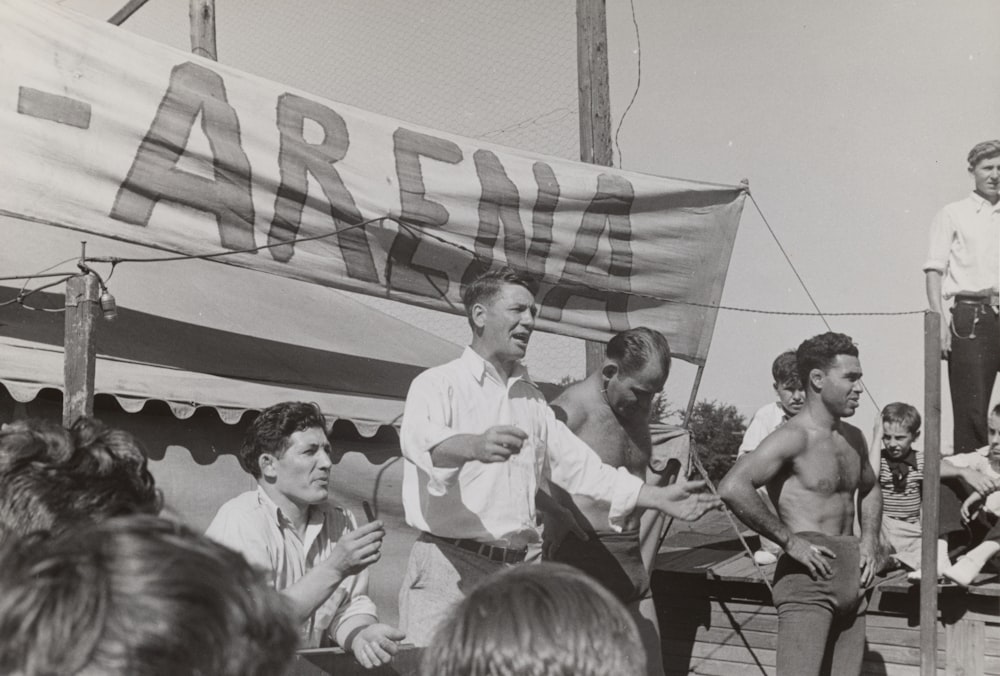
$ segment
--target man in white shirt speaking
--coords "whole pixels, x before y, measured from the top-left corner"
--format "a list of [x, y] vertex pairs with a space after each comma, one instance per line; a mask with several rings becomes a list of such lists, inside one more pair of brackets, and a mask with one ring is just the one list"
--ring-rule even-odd
[[425, 371], [413, 381], [406, 402], [401, 429], [401, 446], [404, 457], [403, 500], [407, 523], [423, 532], [412, 548], [400, 593], [400, 620], [409, 641], [425, 647], [450, 606], [462, 598], [469, 586], [508, 565], [522, 563], [541, 538], [535, 506], [536, 493], [545, 488], [556, 466], [564, 489], [609, 504], [609, 526], [618, 530], [636, 507], [657, 509], [678, 518], [692, 520], [721, 504], [700, 481], [683, 481], [664, 487], [648, 485], [625, 469], [604, 465], [596, 453], [558, 421], [522, 365], [538, 311], [534, 296], [538, 288], [530, 277], [509, 267], [485, 273], [463, 289], [462, 299], [473, 334], [470, 347], [455, 361]]

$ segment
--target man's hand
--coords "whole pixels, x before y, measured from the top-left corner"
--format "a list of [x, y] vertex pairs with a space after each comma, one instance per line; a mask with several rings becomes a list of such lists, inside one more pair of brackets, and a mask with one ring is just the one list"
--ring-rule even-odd
[[667, 515], [687, 521], [694, 521], [709, 511], [721, 508], [722, 502], [719, 497], [706, 491], [706, 481], [695, 481], [679, 480], [673, 484], [653, 489], [657, 491], [655, 508]]
[[341, 577], [346, 577], [360, 572], [377, 561], [380, 557], [380, 551], [385, 532], [381, 521], [373, 521], [344, 534], [336, 544], [330, 556], [321, 564], [331, 567], [340, 573]]
[[862, 589], [868, 588], [874, 581], [875, 576], [882, 567], [883, 563], [884, 553], [877, 542], [870, 542], [862, 540], [860, 547], [860, 584]]
[[358, 662], [367, 669], [372, 669], [391, 662], [392, 658], [398, 651], [398, 644], [406, 635], [397, 628], [381, 623], [375, 623], [365, 627], [356, 634], [351, 644], [351, 650]]
[[975, 492], [966, 499], [961, 506], [960, 513], [963, 523], [967, 523], [977, 516], [978, 513], [983, 506], [985, 498], [980, 492]]
[[945, 317], [942, 317], [940, 325], [941, 351], [941, 358], [946, 361], [950, 356], [952, 337], [951, 328], [949, 323]]
[[806, 567], [810, 575], [814, 580], [818, 578], [827, 579], [832, 578], [832, 568], [828, 560], [837, 558], [833, 551], [824, 546], [811, 544], [808, 540], [796, 535], [791, 535], [784, 548], [786, 554]]
[[488, 463], [504, 462], [512, 455], [518, 453], [528, 436], [524, 431], [514, 425], [499, 425], [487, 429], [483, 434], [478, 435], [474, 449], [473, 459], [481, 462]]
[[960, 472], [960, 477], [966, 482], [973, 492], [982, 494], [984, 497], [1000, 488], [1000, 481], [970, 468], [963, 468]]

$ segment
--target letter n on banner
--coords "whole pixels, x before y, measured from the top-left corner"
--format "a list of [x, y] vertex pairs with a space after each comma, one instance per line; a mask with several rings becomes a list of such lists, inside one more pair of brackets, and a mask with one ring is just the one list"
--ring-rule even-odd
[[[110, 214], [112, 219], [147, 227], [156, 203], [162, 200], [176, 203], [215, 215], [222, 246], [231, 249], [252, 248], [255, 244], [253, 235], [254, 211], [252, 200], [250, 163], [241, 145], [239, 121], [235, 110], [229, 105], [222, 76], [198, 64], [189, 62], [174, 66], [168, 87], [147, 133], [140, 144], [128, 174], [119, 189]], [[192, 129], [200, 112], [202, 119], [202, 129], [210, 145], [214, 180], [178, 169], [176, 165], [184, 154]]]
[[[627, 316], [632, 264], [630, 212], [634, 198], [634, 190], [630, 182], [623, 177], [602, 173], [598, 178], [597, 193], [586, 210], [572, 249], [567, 258], [561, 277], [562, 281], [547, 292], [541, 304], [554, 311], [550, 318], [559, 322], [570, 298], [576, 296], [603, 302], [610, 329], [615, 332], [629, 329]], [[598, 253], [601, 235], [606, 225], [610, 250], [610, 261], [606, 270], [594, 271], [592, 265]]]

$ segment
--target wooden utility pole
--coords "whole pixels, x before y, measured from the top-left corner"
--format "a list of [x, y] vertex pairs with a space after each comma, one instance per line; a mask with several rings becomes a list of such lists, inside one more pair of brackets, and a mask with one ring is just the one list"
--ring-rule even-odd
[[[613, 161], [611, 130], [607, 34], [605, 0], [577, 0], [578, 94], [580, 137], [580, 153], [582, 161], [610, 167]], [[586, 369], [588, 374], [601, 366], [604, 356], [604, 344], [586, 341]]]
[[190, 0], [189, 10], [191, 41], [191, 49], [193, 53], [217, 61], [215, 6], [214, 0]]
[[937, 624], [938, 620], [937, 549], [940, 481], [941, 347], [941, 314], [927, 311], [924, 322], [925, 420], [922, 507], [922, 535], [920, 601], [920, 616], [921, 676], [937, 676]]
[[64, 338], [64, 375], [63, 424], [68, 427], [79, 417], [93, 415], [94, 390], [96, 363], [96, 332], [98, 313], [100, 284], [95, 274], [89, 273], [69, 279], [66, 284]]

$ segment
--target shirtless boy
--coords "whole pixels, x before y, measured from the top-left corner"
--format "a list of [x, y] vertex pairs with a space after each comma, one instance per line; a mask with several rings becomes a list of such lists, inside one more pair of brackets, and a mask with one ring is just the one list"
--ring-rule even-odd
[[[635, 476], [645, 479], [652, 449], [649, 425], [653, 398], [663, 388], [669, 372], [671, 357], [668, 341], [658, 332], [642, 327], [619, 333], [609, 341], [603, 365], [582, 381], [567, 388], [552, 404], [556, 414], [581, 439], [594, 449], [605, 463], [614, 467], [625, 467]], [[609, 505], [581, 495], [569, 495], [556, 489], [555, 496], [565, 510], [562, 516], [546, 513], [546, 557], [581, 568], [600, 582], [626, 604], [638, 624], [646, 648], [649, 673], [662, 673], [658, 627], [649, 585], [649, 576], [641, 558], [639, 530], [641, 509], [628, 516], [621, 533], [612, 532], [608, 524]], [[559, 523], [567, 514], [576, 514], [576, 524]], [[585, 532], [587, 540], [575, 535], [580, 530]]]
[[[862, 372], [856, 347], [849, 336], [830, 332], [803, 341], [796, 353], [799, 371], [806, 390], [806, 404], [800, 413], [766, 438], [754, 452], [742, 456], [718, 488], [723, 501], [751, 528], [781, 545], [783, 552], [775, 571], [773, 598], [779, 617], [777, 669], [778, 676], [810, 676], [822, 673], [844, 676], [860, 674], [865, 642], [864, 589], [871, 584], [879, 566], [879, 536], [882, 511], [881, 495], [861, 431], [840, 419], [853, 415], [859, 404]], [[770, 512], [755, 489], [765, 485], [779, 515]], [[860, 518], [860, 537], [853, 535], [855, 490]]]

